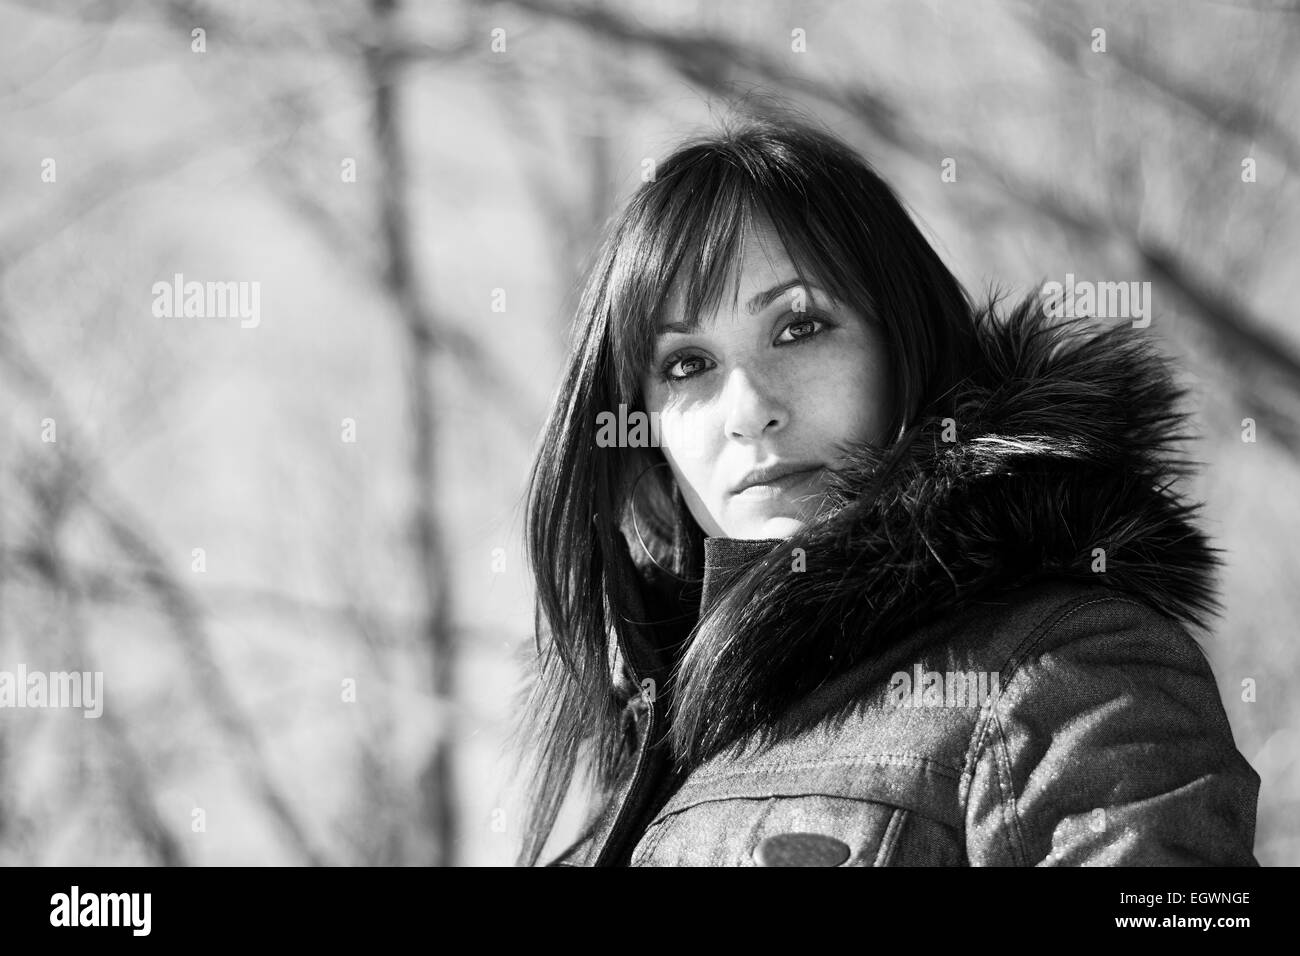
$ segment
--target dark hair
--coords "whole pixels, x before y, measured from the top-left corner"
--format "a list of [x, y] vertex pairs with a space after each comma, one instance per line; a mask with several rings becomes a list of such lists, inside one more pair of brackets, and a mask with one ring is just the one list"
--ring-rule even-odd
[[[939, 407], [974, 352], [971, 302], [888, 186], [863, 158], [832, 134], [802, 117], [770, 112], [723, 123], [720, 131], [690, 138], [663, 161], [611, 222], [582, 292], [565, 376], [546, 425], [529, 484], [525, 537], [536, 584], [537, 667], [518, 724], [532, 763], [521, 865], [537, 864], [581, 759], [606, 799], [628, 764], [610, 667], [611, 641], [640, 624], [620, 606], [620, 594], [643, 593], [646, 583], [640, 564], [655, 564], [685, 578], [698, 575], [704, 535], [687, 512], [658, 448], [597, 448], [596, 415], [625, 403], [630, 410], [643, 408], [640, 382], [653, 356], [654, 331], [673, 290], [680, 289], [688, 322], [715, 306], [738, 265], [745, 239], [761, 217], [772, 224], [802, 282], [811, 278], [835, 298], [880, 323], [890, 357], [893, 401], [890, 436], [897, 436], [920, 415]], [[641, 553], [632, 558], [630, 540]]]

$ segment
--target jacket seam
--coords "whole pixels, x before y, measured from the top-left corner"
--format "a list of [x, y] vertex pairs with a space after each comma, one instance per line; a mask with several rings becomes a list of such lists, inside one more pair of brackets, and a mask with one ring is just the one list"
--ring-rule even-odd
[[1000, 721], [995, 714], [990, 723], [997, 725], [997, 735], [994, 744], [995, 749], [994, 754], [999, 793], [999, 802], [1004, 824], [1007, 828], [1007, 841], [1012, 859], [1018, 865], [1025, 865], [1027, 858], [1024, 835], [1016, 809], [1016, 795], [1011, 778], [1010, 759]]
[[[1047, 612], [1021, 643], [1012, 652], [1010, 659], [1015, 662], [998, 695], [989, 701], [989, 712], [981, 718], [972, 732], [967, 761], [972, 782], [988, 737], [993, 736], [993, 758], [1003, 819], [1009, 831], [1006, 838], [1012, 858], [1019, 865], [1027, 865], [1028, 859], [1023, 828], [1017, 808], [1017, 798], [1005, 733], [997, 710], [1021, 671], [1021, 664], [1032, 650], [1064, 623], [1081, 611], [1099, 604], [1115, 603], [1145, 608], [1138, 602], [1116, 595], [1088, 599], [1069, 608], [1069, 603], [1079, 598], [1069, 599], [1064, 607], [1058, 606]], [[970, 794], [968, 790], [962, 803], [962, 819], [968, 818]]]
[[[891, 808], [895, 810], [907, 810], [911, 809], [883, 799], [868, 797], [847, 796], [843, 794], [808, 790], [794, 795], [780, 794], [750, 795], [723, 795], [701, 799], [663, 814], [650, 823], [646, 830], [659, 828], [672, 818], [700, 806], [737, 800], [752, 801], [770, 801], [776, 799], [794, 799], [812, 797], [842, 800]], [[942, 825], [943, 821], [931, 817], [927, 814], [921, 814]], [[659, 839], [656, 835], [656, 846]]]
[[919, 764], [953, 780], [960, 782], [964, 774], [963, 770], [921, 755], [881, 753], [785, 762], [726, 770], [700, 771], [691, 775], [690, 781], [703, 780], [717, 780], [763, 773], [778, 773], [788, 770], [797, 770], [846, 764], [868, 764], [883, 763]]
[[882, 867], [887, 865], [891, 862], [902, 831], [910, 815], [909, 809], [904, 807], [896, 807], [882, 836], [873, 865], [877, 867]]
[[[696, 773], [689, 780], [721, 781], [731, 778], [741, 778], [767, 772], [780, 772], [788, 770], [814, 769], [826, 766], [889, 763], [920, 766], [956, 783], [960, 789], [965, 773], [923, 756], [901, 754], [867, 754], [848, 757], [789, 762], [771, 766]], [[659, 828], [672, 817], [698, 806], [734, 799], [771, 799], [771, 796], [719, 795], [697, 799], [670, 810], [664, 809], [648, 824], [643, 839], [648, 835], [649, 830]], [[825, 793], [818, 791], [802, 791], [797, 796], [819, 796], [836, 799], [844, 799], [886, 806], [899, 806], [879, 797], [846, 795], [841, 793]], [[663, 833], [656, 834], [654, 845], [647, 848], [642, 858], [652, 852]], [[942, 824], [940, 819], [924, 814]]]
[[[646, 841], [643, 847], [639, 844], [634, 848], [632, 857], [629, 861], [630, 866], [638, 866], [651, 857], [663, 838], [663, 828], [656, 829], [656, 824], [652, 821], [647, 827], [646, 832], [642, 837], [642, 841]], [[656, 830], [652, 835], [651, 830]]]

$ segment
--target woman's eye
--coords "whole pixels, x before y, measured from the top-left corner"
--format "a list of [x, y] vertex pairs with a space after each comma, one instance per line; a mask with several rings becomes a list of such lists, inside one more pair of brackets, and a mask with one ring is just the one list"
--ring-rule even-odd
[[693, 377], [703, 371], [707, 370], [708, 360], [701, 356], [695, 355], [675, 355], [669, 357], [662, 366], [661, 371], [663, 378], [670, 382], [679, 382]]
[[[673, 353], [660, 365], [660, 375], [663, 380], [673, 384], [683, 382], [711, 369], [715, 366], [710, 360], [701, 355]], [[832, 323], [819, 316], [801, 315], [785, 326], [774, 344], [788, 344], [816, 337], [824, 332]]]
[[[813, 337], [821, 332], [821, 328], [825, 323], [820, 319], [806, 316], [788, 324], [777, 339], [778, 343], [796, 341]], [[790, 338], [781, 338], [788, 333], [792, 333]]]

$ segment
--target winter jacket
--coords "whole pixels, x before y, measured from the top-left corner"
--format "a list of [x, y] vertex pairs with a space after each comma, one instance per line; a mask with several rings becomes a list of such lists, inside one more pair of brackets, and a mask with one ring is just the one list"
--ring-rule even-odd
[[1259, 777], [1237, 748], [1210, 665], [1192, 632], [1206, 628], [1219, 608], [1214, 583], [1217, 559], [1173, 481], [1185, 467], [1172, 448], [1183, 419], [1170, 369], [1140, 329], [1055, 322], [1027, 304], [1006, 317], [979, 321], [981, 352], [944, 415], [923, 420], [891, 460], [866, 451], [834, 478], [838, 517], [788, 541], [706, 538], [703, 587], [670, 603], [696, 609], [683, 626], [664, 613], [656, 576], [622, 605], [658, 624], [611, 645], [611, 679], [624, 705], [628, 768], [576, 840], [551, 865], [1256, 865], [1253, 850]]

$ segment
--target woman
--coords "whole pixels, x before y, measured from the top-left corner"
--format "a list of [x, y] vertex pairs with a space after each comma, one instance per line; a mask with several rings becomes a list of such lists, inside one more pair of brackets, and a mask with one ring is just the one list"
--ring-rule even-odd
[[[1252, 865], [1258, 776], [1237, 750], [1208, 662], [1189, 632], [1215, 614], [1215, 555], [1170, 481], [1186, 469], [1171, 449], [1181, 419], [1170, 371], [1138, 328], [1053, 320], [1035, 297], [1003, 311], [996, 296], [977, 310], [876, 172], [836, 138], [804, 122], [752, 121], [677, 149], [613, 222], [582, 299], [573, 352], [531, 477], [527, 538], [537, 586], [539, 657], [522, 724], [534, 763], [524, 865], [1010, 865], [1175, 864]], [[576, 777], [585, 780], [593, 808], [579, 839], [557, 855], [544, 852], [559, 810]]]

